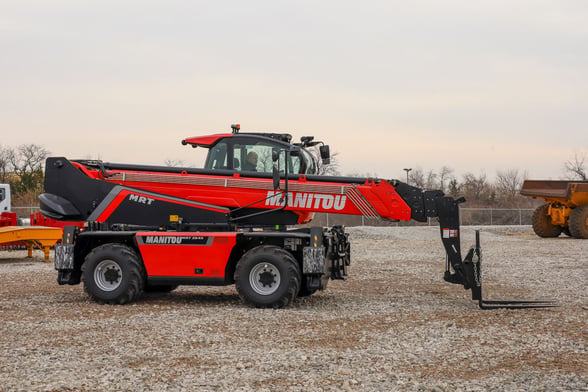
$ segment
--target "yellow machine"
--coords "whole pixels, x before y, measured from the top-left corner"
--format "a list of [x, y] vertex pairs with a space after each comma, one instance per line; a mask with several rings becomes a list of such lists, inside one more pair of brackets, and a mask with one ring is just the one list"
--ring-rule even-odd
[[542, 205], [536, 209], [533, 215], [533, 229], [538, 236], [546, 238], [557, 237], [562, 233], [575, 238], [588, 239], [588, 181], [546, 181], [526, 180], [523, 185], [520, 193], [522, 195], [545, 200], [546, 204]]
[[10, 246], [16, 244], [26, 244], [28, 251], [28, 257], [32, 257], [33, 248], [36, 247], [44, 252], [44, 261], [49, 263], [50, 249], [57, 241], [61, 240], [63, 231], [62, 227], [57, 227], [37, 226], [36, 223], [32, 226], [20, 226], [21, 222], [18, 221], [16, 213], [11, 212], [11, 199], [10, 188], [8, 184], [0, 184], [0, 246]]
[[32, 257], [33, 247], [36, 247], [44, 251], [44, 261], [49, 263], [50, 248], [59, 240], [61, 240], [63, 231], [62, 228], [53, 227], [31, 226], [27, 227], [21, 226], [7, 226], [5, 227], [0, 227], [0, 245], [18, 242], [23, 242], [27, 244], [28, 253], [28, 257]]

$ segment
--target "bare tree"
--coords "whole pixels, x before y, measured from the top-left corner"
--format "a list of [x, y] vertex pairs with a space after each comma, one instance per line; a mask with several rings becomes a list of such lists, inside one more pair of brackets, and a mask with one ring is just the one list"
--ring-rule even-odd
[[339, 159], [338, 161], [339, 153], [337, 152], [332, 152], [330, 155], [330, 164], [324, 164], [320, 155], [319, 147], [313, 147], [308, 150], [313, 157], [317, 166], [317, 174], [321, 175], [334, 176], [340, 175], [339, 166]]
[[452, 180], [456, 180], [453, 176], [453, 169], [450, 168], [446, 166], [442, 166], [440, 172], [438, 176], [439, 180], [439, 189], [443, 191], [444, 192], [446, 191], [446, 187], [449, 186], [448, 183], [450, 184]]
[[462, 192], [468, 202], [470, 203], [469, 206], [485, 206], [492, 205], [495, 201], [496, 195], [492, 185], [488, 182], [485, 173], [477, 177], [471, 173], [466, 173], [463, 177]]
[[166, 159], [164, 162], [165, 166], [172, 167], [182, 167], [186, 166], [184, 161], [180, 159]]
[[438, 176], [433, 170], [429, 170], [426, 174], [425, 190], [426, 189], [436, 189], [438, 188], [437, 184], [437, 180]]
[[446, 187], [446, 183], [454, 177], [450, 174], [454, 171], [446, 166], [443, 166], [438, 174], [433, 170], [429, 170], [425, 172], [422, 168], [418, 167], [410, 172], [409, 177], [411, 184], [417, 187], [425, 189], [438, 189], [444, 191]]
[[9, 148], [0, 146], [0, 183], [8, 183], [8, 174], [11, 170], [10, 161], [9, 157], [13, 154], [12, 150]]
[[499, 194], [504, 196], [507, 198], [512, 198], [516, 197], [519, 193], [521, 188], [524, 181], [528, 175], [526, 171], [521, 172], [517, 169], [511, 169], [504, 171], [498, 171], [496, 178], [496, 189]]
[[460, 196], [462, 187], [454, 176], [449, 181], [448, 190], [449, 196], [456, 198]]
[[495, 188], [497, 195], [497, 199], [500, 201], [502, 206], [517, 207], [528, 206], [531, 199], [520, 195], [520, 190], [522, 187], [524, 181], [528, 175], [526, 171], [520, 171], [517, 169], [510, 169], [505, 171], [498, 171], [496, 177]]
[[371, 178], [373, 179], [378, 178], [378, 177], [376, 173], [366, 172], [362, 172], [355, 171], [351, 172], [344, 174], [349, 177], [362, 178]]
[[50, 152], [43, 147], [35, 144], [24, 144], [19, 146], [14, 150], [9, 150], [8, 160], [16, 178], [10, 182], [15, 195], [23, 197], [27, 193], [37, 193], [41, 191], [43, 179], [43, 164]]
[[587, 180], [588, 178], [586, 166], [586, 154], [579, 155], [577, 152], [574, 155], [573, 159], [567, 160], [564, 164], [566, 172], [570, 174], [574, 178], [578, 178], [582, 180]]
[[418, 167], [409, 172], [409, 181], [410, 185], [420, 188], [425, 188], [426, 183], [425, 174], [422, 168]]

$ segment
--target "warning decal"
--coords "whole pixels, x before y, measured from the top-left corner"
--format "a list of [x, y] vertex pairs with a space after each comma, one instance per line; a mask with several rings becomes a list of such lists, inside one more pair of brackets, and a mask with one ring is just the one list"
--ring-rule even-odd
[[458, 236], [458, 229], [455, 229], [443, 228], [442, 234], [442, 238], [457, 238]]

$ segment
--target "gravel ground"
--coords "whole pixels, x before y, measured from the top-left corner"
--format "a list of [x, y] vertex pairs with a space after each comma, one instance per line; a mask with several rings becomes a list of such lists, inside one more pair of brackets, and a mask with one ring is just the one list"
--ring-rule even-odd
[[[588, 391], [588, 293], [588, 241], [565, 238], [541, 239], [533, 235], [530, 227], [482, 227], [486, 297], [497, 299], [557, 299], [563, 306], [547, 310], [479, 310], [464, 289], [443, 282], [444, 257], [437, 227], [371, 227], [349, 228], [352, 241], [352, 264], [349, 280], [331, 282], [328, 289], [311, 297], [297, 300], [291, 308], [279, 310], [252, 309], [242, 306], [234, 287], [181, 287], [169, 294], [148, 294], [135, 303], [123, 306], [98, 305], [88, 300], [81, 286], [58, 286], [52, 265], [43, 263], [40, 251], [33, 260], [25, 258], [26, 252], [0, 252], [0, 391], [377, 391], [522, 391]], [[465, 227], [461, 232], [464, 249], [474, 241], [474, 229]]]

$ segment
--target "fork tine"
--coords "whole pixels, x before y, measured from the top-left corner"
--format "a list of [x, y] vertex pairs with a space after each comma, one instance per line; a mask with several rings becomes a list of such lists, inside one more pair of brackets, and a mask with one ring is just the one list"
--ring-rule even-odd
[[529, 309], [536, 308], [534, 309], [559, 307], [560, 305], [553, 301], [545, 300], [547, 301], [495, 301], [479, 300], [479, 307], [484, 310], [499, 309]]

